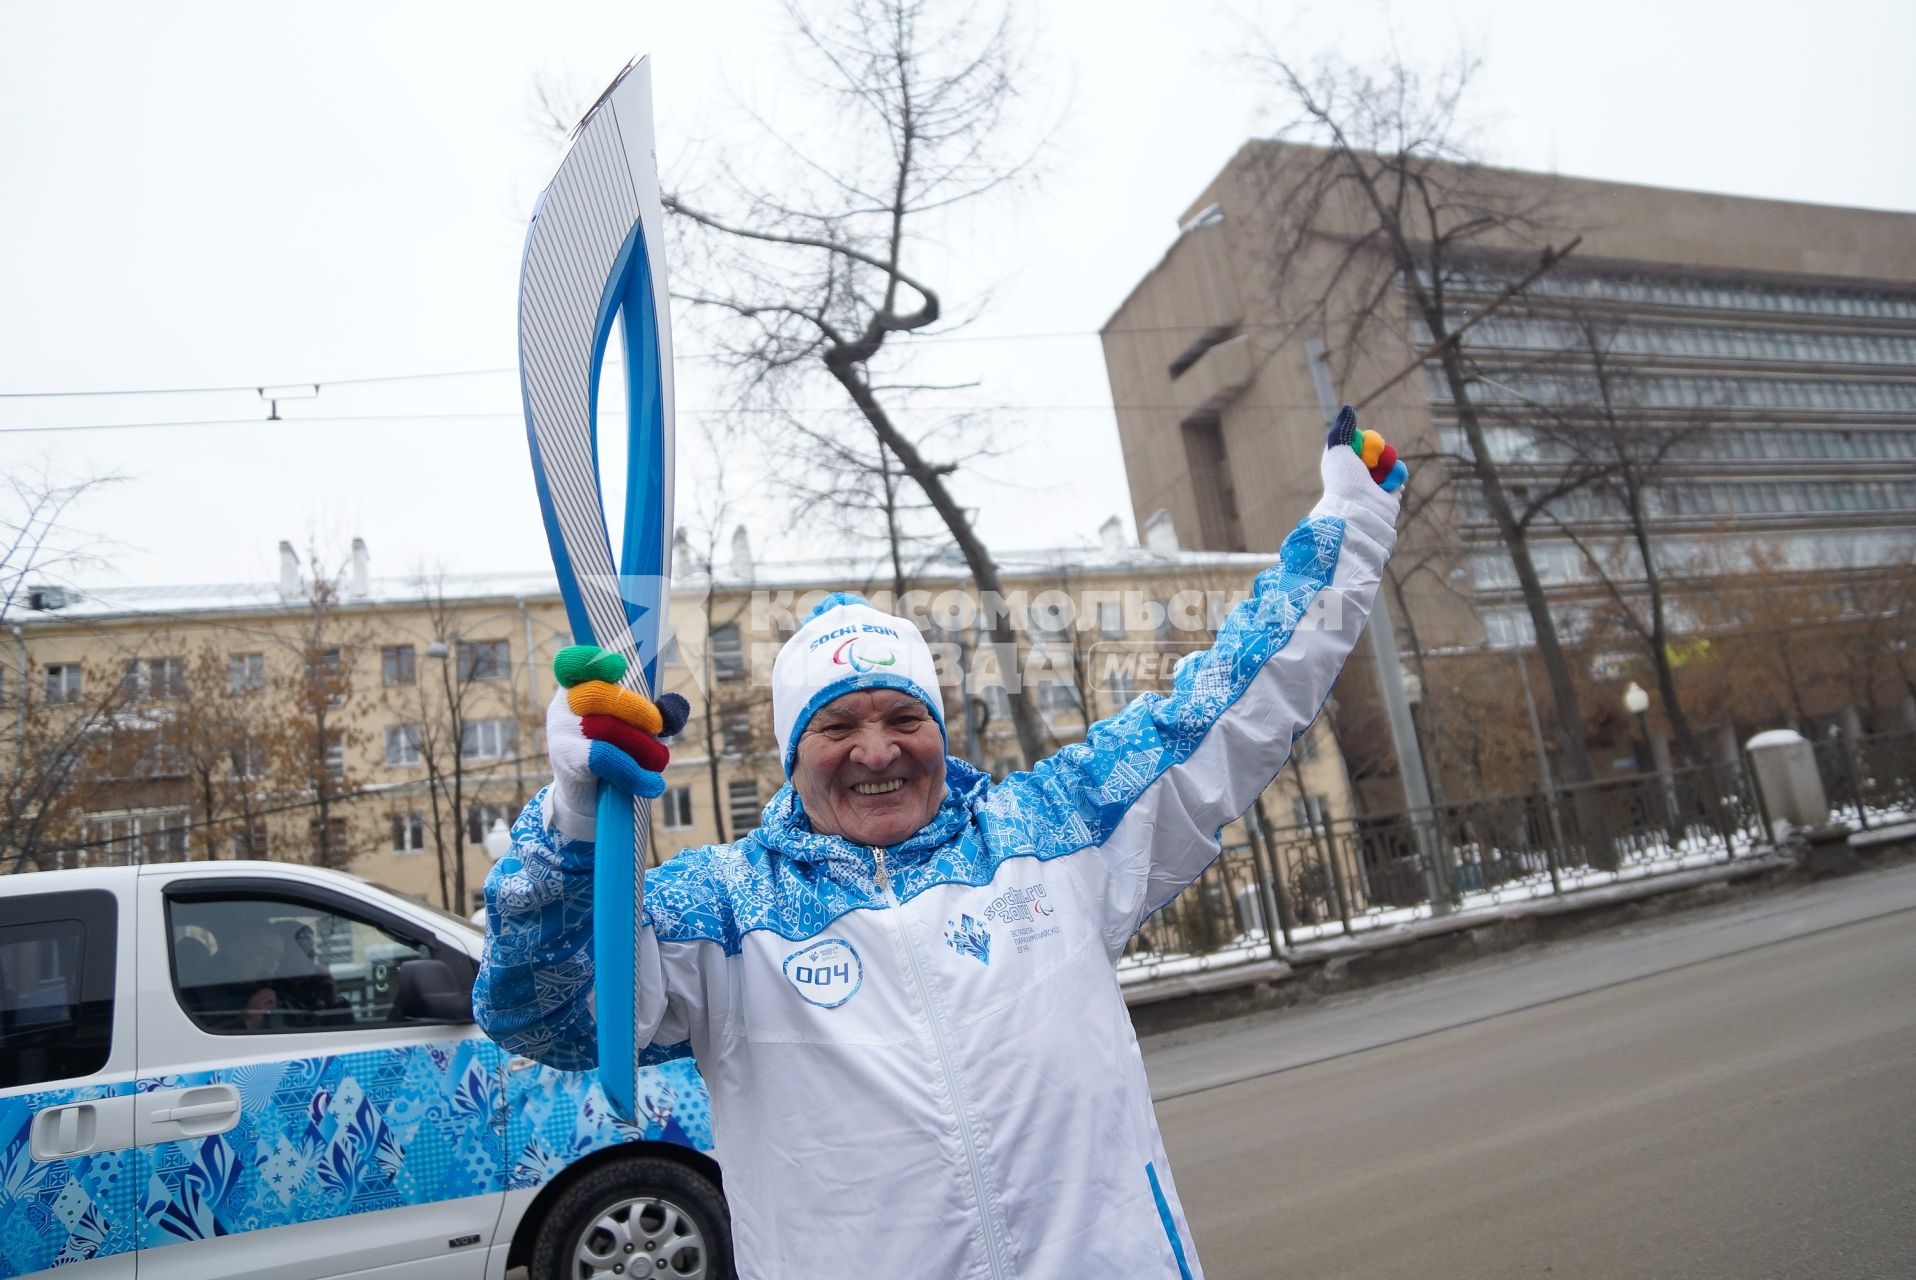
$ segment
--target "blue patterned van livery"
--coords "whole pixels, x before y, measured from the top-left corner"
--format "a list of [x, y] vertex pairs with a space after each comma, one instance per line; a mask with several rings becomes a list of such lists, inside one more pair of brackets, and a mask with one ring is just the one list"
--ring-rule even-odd
[[690, 1057], [680, 1056], [647, 1069], [636, 1100], [644, 1126], [625, 1122], [614, 1114], [597, 1082], [596, 1072], [561, 1072], [541, 1065], [516, 1076], [507, 1134], [515, 1156], [505, 1184], [512, 1190], [544, 1185], [573, 1162], [606, 1147], [637, 1140], [669, 1142], [707, 1151], [712, 1147], [712, 1123], [707, 1091]]
[[235, 1087], [241, 1098], [241, 1122], [223, 1135], [156, 1144], [141, 1206], [143, 1248], [501, 1191], [504, 1147], [499, 1091], [504, 1052], [487, 1040], [469, 1039], [317, 1058], [273, 1061], [214, 1071], [141, 1079], [140, 1091], [192, 1088], [218, 1082]]
[[[634, 1140], [664, 1141], [707, 1151], [713, 1143], [706, 1090], [689, 1056], [650, 1067], [642, 1098], [644, 1126], [623, 1123], [613, 1116], [594, 1075], [540, 1068], [508, 1074], [505, 1052], [489, 1040], [474, 1038], [324, 1057], [294, 1059], [0, 1099], [0, 1277], [146, 1248], [542, 1185], [587, 1153]], [[226, 1133], [51, 1162], [33, 1161], [28, 1136], [33, 1114], [50, 1106], [129, 1093], [191, 1088], [214, 1083], [230, 1084], [240, 1094], [242, 1119]]]
[[29, 1132], [33, 1115], [42, 1109], [128, 1094], [135, 1088], [131, 1081], [15, 1096], [0, 1101], [0, 1275], [10, 1276], [132, 1251], [138, 1239], [138, 1151], [128, 1149], [52, 1162], [37, 1162], [31, 1156]]

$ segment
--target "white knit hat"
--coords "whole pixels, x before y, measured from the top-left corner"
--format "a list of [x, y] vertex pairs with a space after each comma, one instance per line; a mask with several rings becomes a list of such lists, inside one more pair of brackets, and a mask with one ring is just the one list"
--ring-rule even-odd
[[798, 741], [811, 717], [821, 708], [843, 694], [864, 689], [897, 689], [914, 695], [926, 706], [945, 734], [944, 714], [933, 655], [916, 627], [909, 621], [879, 612], [857, 594], [841, 592], [827, 596], [778, 652], [772, 673], [774, 730], [787, 777], [791, 774]]

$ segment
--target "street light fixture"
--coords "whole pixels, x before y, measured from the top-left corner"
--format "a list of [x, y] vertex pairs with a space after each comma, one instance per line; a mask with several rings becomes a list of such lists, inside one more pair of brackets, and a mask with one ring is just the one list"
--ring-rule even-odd
[[[1643, 750], [1647, 757], [1652, 751], [1646, 713], [1650, 705], [1650, 695], [1633, 680], [1627, 686], [1623, 695], [1623, 704], [1626, 711], [1634, 716], [1638, 723]], [[1640, 760], [1638, 764], [1639, 771], [1647, 771], [1645, 762]]]
[[483, 844], [486, 852], [491, 860], [496, 863], [512, 848], [511, 837], [502, 818], [495, 818], [484, 836]]

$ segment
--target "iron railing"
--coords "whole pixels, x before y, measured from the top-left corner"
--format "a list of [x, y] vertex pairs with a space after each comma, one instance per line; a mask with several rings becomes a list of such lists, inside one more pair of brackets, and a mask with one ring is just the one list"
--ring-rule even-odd
[[[1446, 805], [1434, 812], [1369, 814], [1355, 819], [1266, 831], [1228, 846], [1196, 882], [1148, 920], [1129, 944], [1119, 968], [1126, 981], [1277, 957], [1285, 947], [1414, 921], [1444, 911], [1473, 910], [1724, 862], [1773, 850], [1773, 834], [1746, 761], [1740, 759]], [[1818, 743], [1818, 758], [1835, 816], [1865, 825], [1916, 811], [1916, 732]]]

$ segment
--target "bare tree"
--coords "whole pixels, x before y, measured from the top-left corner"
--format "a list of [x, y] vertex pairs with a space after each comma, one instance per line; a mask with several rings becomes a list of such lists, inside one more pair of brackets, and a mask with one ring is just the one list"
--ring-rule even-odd
[[68, 481], [44, 467], [19, 469], [0, 480], [0, 626], [13, 651], [0, 666], [0, 728], [10, 740], [0, 780], [0, 865], [11, 871], [51, 865], [54, 850], [78, 840], [83, 820], [78, 794], [86, 776], [86, 761], [98, 748], [101, 729], [127, 700], [117, 673], [65, 664], [54, 672], [34, 668], [25, 635], [36, 617], [50, 616], [63, 605], [76, 571], [101, 564], [101, 544], [73, 528], [69, 520], [76, 505], [117, 482], [117, 477], [97, 476]]
[[324, 571], [319, 551], [308, 548], [308, 578], [302, 583], [301, 610], [289, 627], [265, 633], [287, 661], [269, 682], [278, 703], [288, 710], [288, 728], [267, 744], [268, 766], [305, 796], [312, 811], [310, 860], [320, 866], [342, 868], [355, 856], [342, 806], [362, 788], [352, 764], [364, 735], [350, 709], [357, 670], [371, 634], [345, 612], [342, 570]]
[[[1618, 351], [1619, 323], [1574, 303], [1541, 324], [1560, 333], [1561, 343], [1540, 357], [1532, 357], [1520, 372], [1500, 367], [1489, 373], [1473, 358], [1473, 377], [1501, 388], [1518, 403], [1486, 407], [1484, 418], [1509, 422], [1507, 430], [1530, 441], [1522, 466], [1535, 484], [1514, 490], [1524, 501], [1516, 520], [1527, 533], [1540, 525], [1550, 528], [1574, 545], [1607, 598], [1609, 622], [1621, 628], [1646, 655], [1681, 755], [1693, 762], [1701, 759], [1699, 744], [1685, 711], [1676, 676], [1665, 567], [1658, 553], [1655, 525], [1671, 473], [1712, 424], [1702, 404], [1672, 411], [1657, 407], [1640, 374]], [[1625, 542], [1598, 541], [1578, 531], [1592, 525], [1622, 527]], [[1498, 377], [1528, 384], [1542, 399], [1498, 381]]]
[[[876, 477], [885, 514], [898, 514], [894, 475], [914, 485], [958, 548], [985, 599], [1003, 599], [998, 567], [953, 488], [955, 477], [978, 455], [974, 441], [914, 428], [912, 393], [923, 388], [895, 374], [901, 348], [948, 316], [941, 288], [920, 272], [951, 212], [1017, 181], [1028, 173], [1029, 153], [1017, 153], [1018, 56], [1007, 21], [926, 0], [844, 0], [825, 13], [791, 4], [799, 54], [814, 72], [830, 126], [809, 133], [761, 122], [789, 181], [755, 183], [736, 165], [702, 190], [668, 194], [665, 205], [690, 229], [685, 298], [733, 321], [714, 335], [748, 393], [775, 403], [824, 377], [845, 397], [870, 447], [846, 451], [831, 438], [829, 427], [799, 431], [787, 440], [827, 475], [848, 467]], [[1011, 699], [1018, 739], [1027, 761], [1040, 757], [1046, 739], [1035, 699], [1020, 691]], [[1011, 618], [995, 610], [991, 633], [1001, 669], [1017, 670], [1017, 646]], [[890, 542], [898, 544], [897, 522], [889, 520]]]
[[1562, 255], [1543, 241], [1551, 229], [1546, 208], [1474, 158], [1467, 146], [1461, 114], [1478, 64], [1462, 56], [1430, 80], [1397, 58], [1376, 72], [1329, 57], [1310, 68], [1268, 45], [1258, 59], [1294, 113], [1280, 136], [1316, 145], [1273, 148], [1268, 190], [1281, 221], [1273, 268], [1280, 278], [1296, 270], [1322, 277], [1327, 285], [1286, 322], [1296, 329], [1330, 332], [1347, 373], [1367, 346], [1402, 346], [1392, 301], [1400, 290], [1410, 312], [1427, 330], [1456, 419], [1470, 445], [1470, 464], [1490, 516], [1512, 559], [1556, 708], [1557, 732], [1570, 781], [1592, 778], [1575, 683], [1515, 506], [1507, 490], [1472, 397], [1449, 289], [1460, 274], [1482, 268], [1489, 254], [1510, 263], [1526, 248], [1542, 250], [1534, 265], [1545, 271]]

